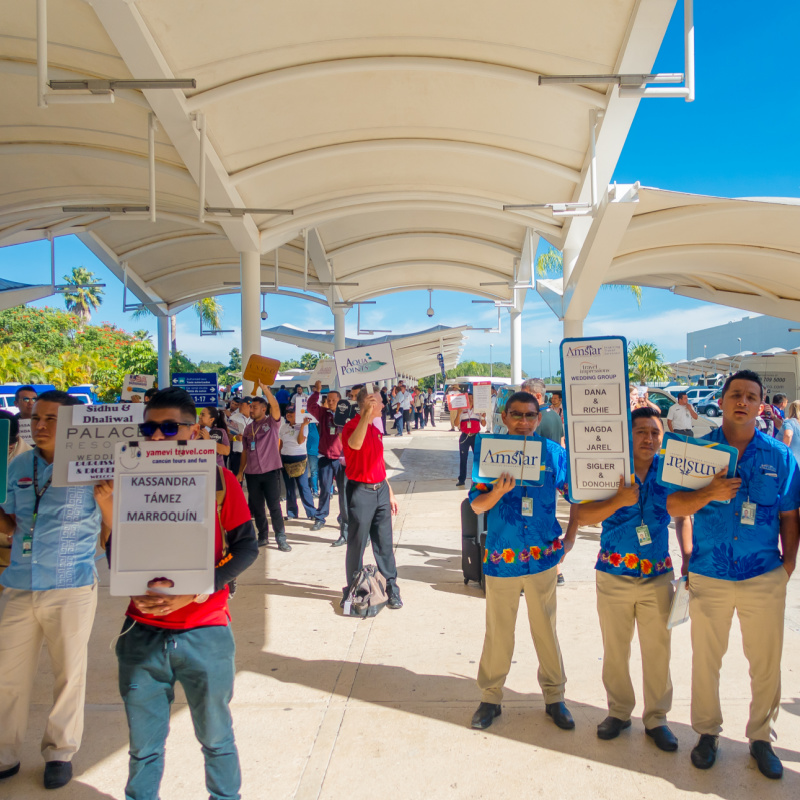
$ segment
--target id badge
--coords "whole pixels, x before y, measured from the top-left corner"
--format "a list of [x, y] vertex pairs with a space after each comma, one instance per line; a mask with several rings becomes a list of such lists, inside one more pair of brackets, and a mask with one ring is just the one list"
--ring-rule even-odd
[[650, 535], [648, 526], [645, 524], [636, 527], [636, 532], [638, 539], [639, 545], [648, 545], [652, 543], [652, 540]]
[[336, 426], [334, 425], [330, 425], [329, 428], [329, 432], [331, 436], [336, 435]]
[[526, 517], [532, 517], [533, 513], [533, 499], [528, 497], [522, 497], [522, 515]]
[[30, 557], [32, 554], [32, 544], [33, 536], [31, 532], [27, 532], [23, 535], [22, 550], [22, 557]]
[[743, 502], [741, 510], [741, 524], [751, 526], [755, 525], [756, 517], [757, 504], [749, 501]]
[[254, 439], [253, 441], [252, 439], [250, 449], [251, 451], [255, 451], [256, 447], [256, 443]]

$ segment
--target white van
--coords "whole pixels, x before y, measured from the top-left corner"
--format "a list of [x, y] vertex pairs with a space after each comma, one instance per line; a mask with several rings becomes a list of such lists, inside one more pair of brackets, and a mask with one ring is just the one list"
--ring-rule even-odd
[[742, 357], [741, 361], [732, 365], [732, 372], [747, 369], [756, 372], [761, 378], [764, 385], [765, 394], [771, 397], [777, 393], [785, 394], [790, 402], [799, 399], [798, 390], [800, 383], [800, 350], [787, 351], [775, 347], [774, 351], [767, 351], [758, 355]]

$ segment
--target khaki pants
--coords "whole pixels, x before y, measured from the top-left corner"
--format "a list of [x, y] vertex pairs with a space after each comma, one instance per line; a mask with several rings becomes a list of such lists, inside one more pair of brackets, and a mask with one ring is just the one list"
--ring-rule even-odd
[[0, 624], [0, 760], [0, 771], [19, 763], [22, 744], [26, 733], [32, 690], [43, 639], [47, 644], [55, 679], [54, 700], [41, 744], [41, 750], [45, 761], [71, 761], [79, 747], [83, 731], [88, 642], [95, 614], [98, 593], [96, 585], [78, 588], [38, 591], [6, 590], [7, 602]]
[[451, 428], [455, 428], [455, 421], [458, 414], [458, 409], [452, 410], [454, 409], [449, 409], [449, 413]]
[[745, 732], [750, 741], [770, 741], [773, 723], [778, 715], [781, 691], [780, 665], [783, 643], [786, 590], [788, 575], [783, 566], [757, 577], [740, 581], [721, 580], [690, 573], [689, 582], [692, 649], [692, 681], [691, 720], [693, 729], [699, 734], [717, 735], [721, 732], [723, 720], [719, 695], [719, 681], [722, 659], [727, 649], [733, 613], [736, 609], [741, 629], [744, 653], [750, 665], [751, 687], [750, 717]]
[[[10, 547], [0, 545], [0, 575], [10, 564], [10, 557], [11, 551]], [[2, 594], [4, 587], [0, 584], [0, 594]], [[0, 534], [1, 538], [4, 534]]]
[[486, 632], [477, 681], [484, 702], [499, 704], [502, 698], [502, 690], [511, 665], [515, 641], [515, 627], [520, 598], [520, 591], [524, 590], [532, 638], [539, 662], [538, 679], [546, 705], [563, 701], [566, 679], [556, 629], [556, 567], [544, 572], [517, 577], [486, 577]]
[[644, 690], [644, 708], [643, 719], [646, 730], [666, 724], [666, 716], [671, 708], [673, 691], [670, 675], [670, 655], [671, 633], [666, 627], [674, 590], [671, 583], [672, 573], [650, 578], [615, 575], [596, 571], [597, 604], [604, 649], [602, 678], [607, 694], [609, 715], [621, 720], [628, 721], [635, 706], [635, 695], [629, 667], [634, 624], [638, 630], [641, 653]]

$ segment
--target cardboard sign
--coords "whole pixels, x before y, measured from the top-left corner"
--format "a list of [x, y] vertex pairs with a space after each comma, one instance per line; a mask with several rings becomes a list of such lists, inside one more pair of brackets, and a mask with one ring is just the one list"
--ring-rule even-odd
[[139, 375], [129, 374], [124, 377], [122, 390], [120, 395], [122, 401], [134, 401], [138, 396], [139, 402], [143, 402], [145, 392], [154, 386], [155, 380], [155, 376], [149, 375]]
[[578, 339], [564, 339], [560, 346], [565, 435], [568, 458], [569, 496], [574, 501], [592, 501], [605, 499], [616, 494], [621, 474], [629, 484], [633, 470], [628, 380], [627, 341], [622, 337], [586, 337]]
[[336, 377], [340, 386], [344, 388], [368, 382], [373, 382], [396, 377], [396, 373], [393, 357], [392, 346], [389, 342], [373, 345], [334, 351], [334, 357], [336, 365]]
[[10, 420], [6, 419], [0, 419], [0, 504], [6, 501], [7, 493], [7, 478], [8, 460], [6, 456], [10, 445]]
[[476, 412], [484, 414], [491, 414], [492, 410], [492, 394], [491, 392], [492, 386], [491, 382], [473, 383], [473, 408]]
[[182, 388], [190, 394], [196, 406], [199, 407], [212, 405], [216, 407], [219, 403], [218, 384], [218, 377], [216, 373], [177, 373], [172, 376], [172, 385]]
[[62, 406], [58, 412], [52, 485], [58, 487], [93, 484], [113, 477], [114, 448], [117, 442], [139, 439], [139, 425], [143, 420], [145, 405], [132, 403], [90, 405]]
[[19, 437], [28, 444], [33, 447], [35, 443], [32, 436], [31, 427], [31, 420], [18, 418], [19, 430]]
[[464, 394], [448, 394], [448, 408], [452, 410], [464, 409], [468, 409], [468, 395]]
[[357, 405], [342, 397], [337, 404], [334, 414], [334, 424], [341, 427], [345, 425], [347, 421], [355, 417], [358, 413], [358, 409]]
[[308, 381], [308, 386], [313, 386], [318, 380], [323, 384], [331, 385], [335, 381], [336, 375], [336, 363], [334, 359], [320, 359], [317, 363], [310, 375]]
[[514, 477], [518, 485], [539, 485], [543, 482], [545, 469], [542, 460], [543, 442], [530, 437], [509, 435], [479, 434], [476, 438], [476, 443], [472, 477], [473, 482], [492, 483], [504, 473], [509, 473]]
[[243, 380], [254, 382], [258, 380], [265, 386], [272, 386], [280, 368], [280, 361], [275, 359], [255, 354], [252, 354], [250, 357], [243, 373]]
[[118, 442], [115, 447], [114, 467], [113, 544], [111, 551], [110, 592], [113, 596], [146, 594], [150, 580], [165, 578], [173, 584], [169, 588], [156, 589], [166, 594], [200, 594], [214, 592], [214, 565], [216, 510], [216, 448], [214, 442], [199, 441]]
[[728, 479], [735, 475], [738, 453], [737, 449], [727, 445], [702, 439], [685, 437], [666, 432], [663, 439], [659, 462], [657, 480], [662, 486], [677, 487], [687, 490], [697, 490], [709, 484], [715, 475], [722, 469], [726, 469]]

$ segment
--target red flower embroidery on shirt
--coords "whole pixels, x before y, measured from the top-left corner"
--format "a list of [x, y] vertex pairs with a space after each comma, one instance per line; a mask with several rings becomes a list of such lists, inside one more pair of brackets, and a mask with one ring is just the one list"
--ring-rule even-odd
[[552, 547], [554, 551], [561, 549], [562, 549], [563, 545], [561, 539], [557, 539], [552, 542]]
[[506, 563], [510, 564], [514, 562], [515, 558], [515, 553], [513, 549], [507, 548], [503, 549], [502, 558]]
[[623, 561], [627, 569], [635, 569], [639, 561], [638, 556], [631, 553], [627, 553], [624, 558]]
[[643, 575], [649, 575], [652, 571], [652, 563], [646, 559], [642, 559], [640, 563], [641, 571]]
[[673, 566], [673, 564], [670, 556], [665, 559], [665, 567], [670, 570]]
[[609, 561], [614, 567], [618, 567], [622, 561], [622, 555], [618, 553], [611, 553], [609, 557]]
[[541, 556], [541, 550], [538, 546], [534, 546], [530, 548], [530, 553], [531, 557], [535, 560], [539, 560]]

